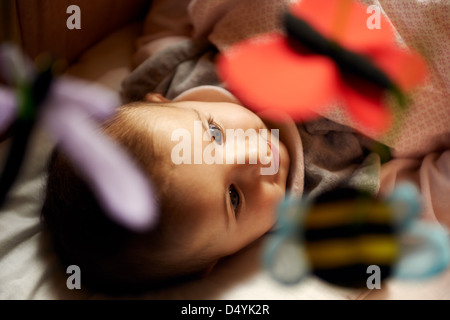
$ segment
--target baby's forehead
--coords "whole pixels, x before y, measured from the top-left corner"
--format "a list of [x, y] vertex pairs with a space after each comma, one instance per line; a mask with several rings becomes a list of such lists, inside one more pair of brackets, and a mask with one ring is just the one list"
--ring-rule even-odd
[[156, 116], [156, 124], [159, 128], [165, 131], [169, 130], [175, 130], [184, 128], [188, 129], [193, 126], [194, 121], [201, 120], [199, 113], [195, 109], [187, 107], [181, 107], [175, 104], [169, 103], [171, 104], [163, 105], [158, 108], [154, 115], [149, 116]]
[[175, 104], [152, 104], [151, 107], [140, 110], [136, 110], [135, 119], [134, 121], [139, 122], [144, 134], [148, 135], [151, 140], [152, 148], [155, 155], [160, 159], [168, 164], [172, 164], [171, 157], [172, 149], [179, 141], [181, 136], [191, 135], [194, 127], [194, 122], [198, 120], [198, 116], [196, 112], [191, 109], [177, 107]]
[[143, 124], [153, 132], [164, 131], [168, 131], [166, 129], [179, 127], [183, 127], [188, 123], [187, 120], [190, 122], [197, 119], [196, 113], [190, 108], [180, 108], [176, 103], [157, 103], [150, 102], [141, 104], [141, 107], [132, 108], [132, 121]]
[[157, 104], [159, 105], [155, 109], [155, 116], [159, 116], [162, 119], [166, 118], [167, 119], [174, 119], [182, 121], [185, 120], [198, 119], [198, 113], [196, 110], [196, 106], [201, 105], [201, 102], [172, 102], [168, 103]]

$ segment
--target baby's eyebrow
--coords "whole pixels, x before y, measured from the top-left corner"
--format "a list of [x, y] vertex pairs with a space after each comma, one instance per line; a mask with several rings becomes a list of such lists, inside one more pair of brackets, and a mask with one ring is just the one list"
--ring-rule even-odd
[[209, 129], [205, 122], [205, 121], [202, 120], [202, 116], [200, 112], [197, 110], [192, 108], [189, 110], [191, 110], [195, 113], [198, 120], [199, 121], [201, 122], [203, 130], [205, 131], [203, 132], [207, 132]]

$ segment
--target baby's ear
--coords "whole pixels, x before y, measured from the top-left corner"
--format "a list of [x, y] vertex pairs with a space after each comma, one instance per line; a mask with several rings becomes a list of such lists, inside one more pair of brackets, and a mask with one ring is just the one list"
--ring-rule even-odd
[[160, 94], [158, 93], [147, 93], [144, 98], [144, 101], [151, 102], [169, 102], [172, 100], [167, 99]]

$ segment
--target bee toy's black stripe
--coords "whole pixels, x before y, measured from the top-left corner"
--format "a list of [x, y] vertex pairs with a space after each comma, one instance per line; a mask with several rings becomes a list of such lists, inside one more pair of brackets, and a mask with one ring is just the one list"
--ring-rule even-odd
[[337, 238], [348, 238], [357, 237], [361, 235], [392, 235], [394, 230], [392, 225], [388, 224], [371, 224], [367, 223], [362, 225], [356, 224], [348, 224], [336, 226], [325, 228], [310, 228], [306, 230], [303, 235], [305, 241], [309, 242], [314, 241], [327, 240]]

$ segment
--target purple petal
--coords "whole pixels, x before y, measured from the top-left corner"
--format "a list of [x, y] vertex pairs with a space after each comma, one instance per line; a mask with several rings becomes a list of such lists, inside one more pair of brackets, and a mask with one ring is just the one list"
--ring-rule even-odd
[[78, 106], [64, 107], [57, 105], [47, 105], [43, 119], [45, 125], [59, 142], [62, 149], [82, 172], [103, 206], [113, 219], [119, 223], [136, 231], [144, 231], [155, 223], [157, 215], [157, 208], [154, 202], [153, 191], [149, 181], [145, 176], [133, 163], [130, 157], [117, 145], [106, 136], [100, 133], [97, 128], [97, 124], [83, 114], [83, 110], [75, 108]]
[[16, 107], [16, 102], [15, 95], [10, 90], [0, 87], [0, 133], [10, 125], [16, 115], [17, 110]]
[[115, 111], [120, 104], [120, 100], [118, 94], [113, 91], [102, 86], [80, 80], [67, 76], [61, 76], [53, 83], [52, 92], [52, 99], [51, 104], [55, 104], [61, 107], [71, 107], [75, 106], [78, 109], [82, 109], [86, 114], [90, 115], [97, 120], [102, 121], [110, 117]]

